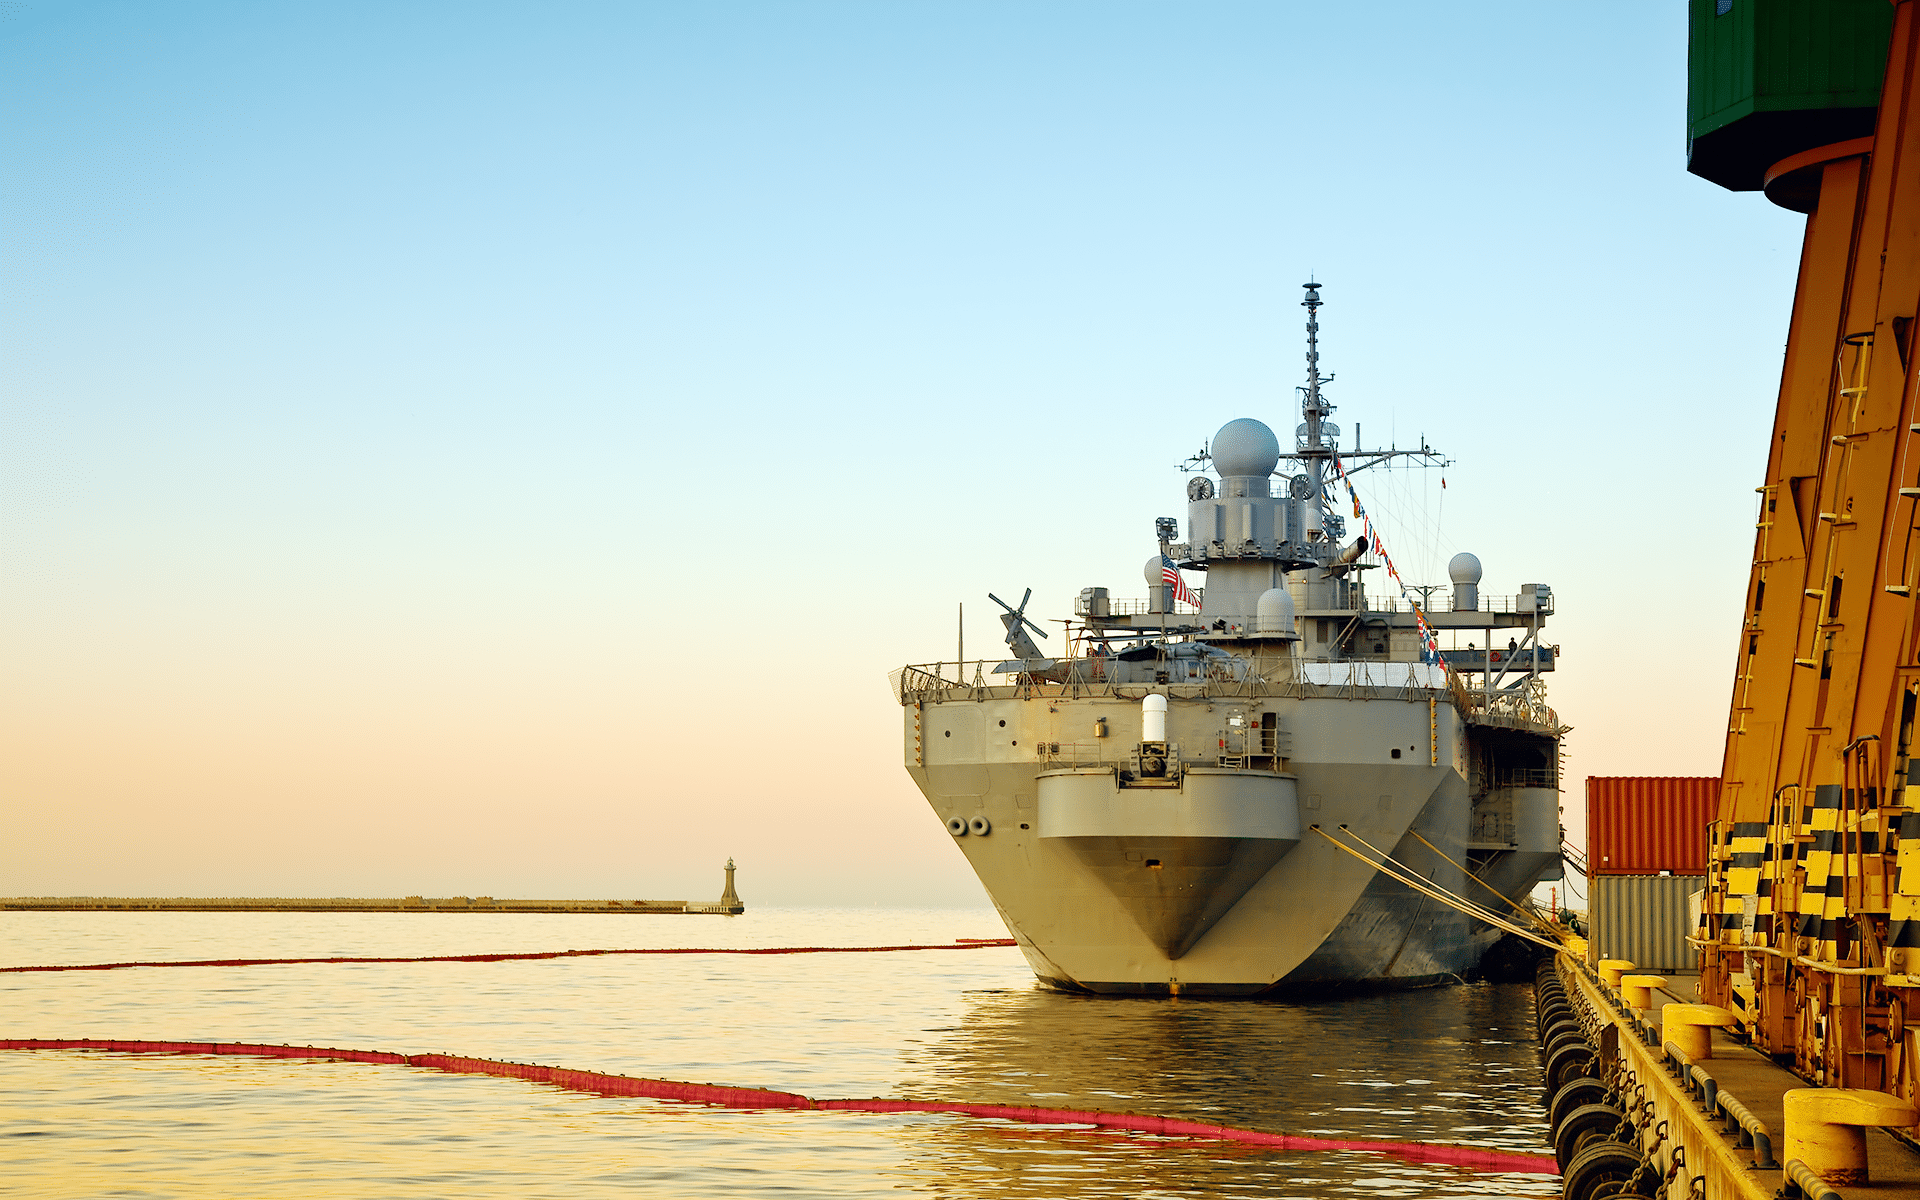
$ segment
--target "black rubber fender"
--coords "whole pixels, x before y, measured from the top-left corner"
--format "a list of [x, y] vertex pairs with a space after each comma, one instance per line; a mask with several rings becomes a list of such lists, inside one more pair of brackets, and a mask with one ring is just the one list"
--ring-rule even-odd
[[1587, 1105], [1603, 1104], [1608, 1102], [1609, 1092], [1603, 1081], [1592, 1077], [1580, 1077], [1571, 1080], [1553, 1095], [1547, 1106], [1550, 1142], [1561, 1124], [1574, 1109]]
[[1542, 1032], [1539, 1040], [1544, 1055], [1545, 1048], [1555, 1040], [1557, 1036], [1565, 1032], [1572, 1032], [1585, 1039], [1586, 1035], [1584, 1026], [1573, 1017], [1563, 1017], [1556, 1020]]
[[1596, 1052], [1590, 1045], [1582, 1043], [1561, 1045], [1548, 1056], [1545, 1066], [1547, 1096], [1555, 1094], [1572, 1079], [1585, 1076], [1597, 1076]]
[[1543, 1035], [1550, 1026], [1559, 1020], [1576, 1019], [1572, 1007], [1564, 1001], [1542, 1008], [1536, 1016], [1536, 1033]]
[[1623, 1119], [1623, 1112], [1618, 1106], [1602, 1102], [1577, 1105], [1566, 1112], [1552, 1134], [1555, 1157], [1564, 1176], [1571, 1163], [1587, 1145], [1596, 1139], [1604, 1139], [1610, 1137]]
[[1592, 1048], [1583, 1030], [1562, 1027], [1541, 1047], [1541, 1058], [1543, 1062], [1550, 1060], [1555, 1051], [1566, 1045], [1573, 1044]]
[[1651, 1183], [1639, 1185], [1647, 1190], [1627, 1190], [1624, 1186], [1638, 1175], [1653, 1179], [1652, 1171], [1642, 1172], [1644, 1160], [1635, 1149], [1619, 1142], [1603, 1140], [1590, 1142], [1574, 1156], [1563, 1172], [1563, 1200], [1599, 1200], [1604, 1188], [1607, 1194], [1651, 1196]]

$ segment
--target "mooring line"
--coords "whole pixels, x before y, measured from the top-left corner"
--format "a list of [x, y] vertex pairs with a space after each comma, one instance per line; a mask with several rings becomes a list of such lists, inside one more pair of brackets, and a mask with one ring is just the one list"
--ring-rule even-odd
[[1439, 1163], [1498, 1173], [1558, 1174], [1555, 1156], [1430, 1143], [1317, 1137], [1276, 1133], [1147, 1114], [1010, 1105], [877, 1098], [817, 1100], [797, 1093], [646, 1078], [443, 1054], [418, 1054], [244, 1043], [83, 1039], [0, 1039], [0, 1050], [96, 1050], [132, 1053], [232, 1055], [293, 1059], [318, 1059], [433, 1069], [449, 1073], [500, 1076], [598, 1095], [640, 1097], [749, 1110], [773, 1109], [854, 1112], [951, 1114], [1045, 1125], [1079, 1125], [1164, 1136], [1221, 1141], [1295, 1151], [1354, 1150], [1390, 1154], [1409, 1161]]
[[808, 946], [800, 947], [599, 949], [514, 953], [402, 957], [350, 956], [119, 962], [114, 963], [23, 966], [0, 966], [0, 973], [25, 973], [114, 970], [147, 967], [237, 967], [270, 965], [341, 964], [462, 963], [536, 960], [594, 956], [706, 954], [747, 955], [853, 953], [937, 950], [966, 950], [1014, 946], [1013, 938], [992, 939], [957, 939], [955, 943], [870, 946]]

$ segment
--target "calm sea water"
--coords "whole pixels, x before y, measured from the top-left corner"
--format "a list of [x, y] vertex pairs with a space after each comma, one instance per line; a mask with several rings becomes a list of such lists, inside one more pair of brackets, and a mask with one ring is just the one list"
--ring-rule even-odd
[[[1308, 1004], [1087, 998], [1040, 990], [1016, 949], [881, 954], [603, 958], [474, 964], [319, 965], [0, 975], [0, 1036], [255, 1041], [470, 1055], [664, 1078], [798, 1091], [818, 1098], [886, 1096], [1142, 1111], [1317, 1136], [1433, 1141], [1541, 1153], [1540, 1075], [1525, 988], [1482, 984]], [[1555, 1177], [1484, 1174], [1359, 1152], [1295, 1152], [945, 1116], [739, 1112], [649, 1100], [587, 1096], [518, 1081], [357, 1064], [37, 1051], [0, 1054], [0, 1191], [19, 1196], [583, 1197], [1160, 1196], [1386, 1197], [1557, 1196]], [[755, 910], [741, 917], [437, 914], [0, 913], [0, 965], [331, 955], [418, 955], [650, 946], [871, 945], [1004, 935], [992, 910]]]

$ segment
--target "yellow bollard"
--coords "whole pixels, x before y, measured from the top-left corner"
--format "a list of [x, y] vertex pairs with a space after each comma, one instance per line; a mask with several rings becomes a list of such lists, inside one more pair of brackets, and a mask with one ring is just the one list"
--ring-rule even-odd
[[1785, 1140], [1782, 1162], [1800, 1161], [1829, 1184], [1837, 1186], [1861, 1185], [1869, 1182], [1865, 1126], [1907, 1128], [1920, 1120], [1913, 1105], [1885, 1093], [1861, 1089], [1805, 1088], [1784, 1092]]
[[1624, 1003], [1630, 1008], [1643, 1010], [1652, 1007], [1651, 990], [1664, 984], [1664, 977], [1656, 975], [1636, 974], [1622, 976], [1619, 985], [1619, 993]]
[[1631, 969], [1636, 965], [1630, 961], [1614, 959], [1602, 959], [1596, 964], [1602, 981], [1607, 987], [1618, 988], [1624, 971]]
[[1737, 1023], [1734, 1014], [1724, 1007], [1700, 1004], [1668, 1003], [1661, 1011], [1663, 1041], [1673, 1044], [1693, 1062], [1712, 1058], [1711, 1031], [1713, 1027], [1729, 1027]]

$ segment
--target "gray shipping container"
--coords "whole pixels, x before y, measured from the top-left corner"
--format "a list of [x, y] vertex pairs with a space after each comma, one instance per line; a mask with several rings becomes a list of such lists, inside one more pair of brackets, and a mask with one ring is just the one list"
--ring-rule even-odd
[[1595, 959], [1622, 959], [1652, 973], [1689, 973], [1698, 970], [1698, 951], [1686, 942], [1687, 935], [1698, 935], [1689, 925], [1689, 895], [1705, 887], [1704, 875], [1602, 875], [1590, 879], [1591, 958]]

